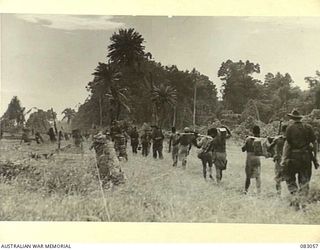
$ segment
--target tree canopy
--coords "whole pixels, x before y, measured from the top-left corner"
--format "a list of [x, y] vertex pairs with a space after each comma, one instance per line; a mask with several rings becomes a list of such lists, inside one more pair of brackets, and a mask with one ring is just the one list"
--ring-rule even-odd
[[[139, 124], [143, 124], [144, 122], [157, 123], [162, 126], [167, 127], [171, 126], [175, 111], [176, 126], [184, 126], [192, 123], [192, 104], [190, 100], [193, 96], [193, 92], [195, 81], [193, 72], [179, 70], [177, 66], [164, 66], [159, 62], [152, 60], [150, 52], [145, 52], [144, 39], [141, 34], [133, 29], [121, 29], [111, 36], [108, 48], [107, 62], [99, 62], [93, 74], [93, 79], [88, 83], [86, 87], [90, 94], [85, 103], [81, 105], [75, 117], [72, 122], [73, 126], [80, 127], [84, 125], [88, 128], [93, 124], [103, 126], [108, 126], [113, 119], [129, 119]], [[214, 83], [206, 76], [199, 73], [197, 82], [199, 90], [199, 105], [205, 103], [209, 104], [208, 112], [213, 113], [218, 99], [216, 87]], [[91, 125], [88, 117], [91, 117]]]
[[252, 77], [252, 73], [260, 73], [260, 65], [253, 63], [249, 61], [244, 62], [240, 60], [239, 62], [233, 62], [232, 60], [228, 60], [222, 63], [220, 68], [218, 72], [218, 77], [223, 81], [222, 86], [222, 97], [226, 107], [232, 110], [236, 113], [240, 113], [244, 110], [244, 105], [251, 99], [255, 99], [257, 96], [258, 85], [260, 81]]
[[[192, 124], [194, 111], [196, 115], [196, 124], [207, 124], [218, 118], [224, 119], [226, 115], [242, 118], [249, 116], [266, 123], [275, 120], [281, 119], [294, 108], [298, 108], [303, 114], [310, 113], [313, 108], [320, 108], [320, 71], [316, 71], [314, 76], [306, 76], [305, 80], [309, 85], [309, 89], [303, 91], [295, 85], [290, 73], [270, 72], [264, 76], [264, 81], [258, 79], [261, 67], [259, 63], [246, 60], [233, 61], [229, 60], [222, 62], [217, 74], [222, 82], [221, 89], [221, 100], [218, 99], [218, 91], [215, 84], [205, 75], [195, 69], [190, 70], [181, 70], [175, 65], [163, 65], [153, 59], [151, 53], [144, 50], [146, 42], [142, 35], [132, 28], [117, 30], [110, 38], [105, 62], [98, 62], [92, 73], [92, 80], [85, 85], [89, 95], [84, 103], [80, 105], [77, 112], [70, 108], [63, 109], [62, 113], [68, 124], [71, 123], [73, 128], [89, 129], [96, 125], [102, 127], [110, 125], [113, 120], [129, 120], [137, 124], [153, 123], [168, 128], [174, 125], [181, 128]], [[14, 96], [2, 118], [2, 124], [6, 121], [23, 126], [25, 122], [25, 115], [29, 113], [21, 104], [18, 97]], [[40, 109], [36, 112], [31, 114], [26, 125], [39, 130], [47, 129], [49, 121], [56, 121], [56, 113], [52, 110], [44, 111]]]
[[24, 114], [25, 108], [22, 107], [20, 101], [17, 96], [14, 96], [11, 100], [6, 111], [3, 116], [2, 119], [7, 120], [13, 120], [16, 124], [21, 125], [22, 125], [25, 120]]

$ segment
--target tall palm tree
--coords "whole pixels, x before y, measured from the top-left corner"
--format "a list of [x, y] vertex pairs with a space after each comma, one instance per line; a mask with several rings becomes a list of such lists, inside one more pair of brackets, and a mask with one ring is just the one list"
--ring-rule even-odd
[[111, 64], [100, 63], [93, 74], [95, 78], [93, 82], [89, 83], [89, 88], [91, 88], [92, 92], [99, 97], [100, 119], [100, 127], [102, 124], [102, 102], [104, 97], [108, 97], [112, 108], [112, 116], [111, 120], [119, 118], [122, 106], [130, 112], [129, 106], [127, 105], [128, 99], [125, 94], [126, 94], [127, 90], [126, 88], [120, 88], [119, 82], [121, 77], [121, 73]]
[[103, 85], [103, 88], [107, 90], [111, 85], [112, 83], [120, 80], [121, 74], [118, 70], [109, 63], [108, 64], [99, 62], [98, 65], [93, 74], [96, 78], [96, 81], [101, 85]]
[[127, 89], [128, 88], [121, 88], [116, 84], [115, 84], [110, 87], [110, 93], [106, 94], [109, 98], [111, 104], [114, 108], [115, 109], [113, 117], [114, 118], [119, 121], [119, 117], [121, 112], [121, 107], [124, 107], [130, 114], [131, 110], [127, 103], [128, 103], [128, 99], [126, 95]]
[[132, 28], [128, 29], [120, 29], [118, 33], [115, 33], [110, 37], [111, 43], [108, 47], [108, 56], [112, 62], [118, 65], [131, 66], [135, 66], [141, 59], [146, 58], [150, 58], [152, 54], [144, 52], [145, 46], [141, 45], [144, 43], [144, 38], [137, 32]]
[[93, 74], [94, 76], [94, 80], [88, 84], [88, 87], [91, 91], [94, 96], [98, 97], [99, 103], [100, 126], [102, 126], [102, 122], [103, 118], [102, 116], [103, 110], [103, 105], [102, 105], [104, 98], [108, 92], [110, 92], [111, 85], [118, 81], [120, 78], [120, 72], [119, 72], [113, 67], [109, 64], [99, 62]]
[[177, 101], [177, 92], [175, 88], [171, 86], [162, 84], [159, 86], [153, 85], [153, 87], [151, 93], [151, 99], [154, 104], [155, 104], [156, 110], [156, 121], [161, 127], [167, 114], [166, 113], [166, 107], [174, 107]]
[[75, 117], [76, 113], [76, 111], [75, 110], [70, 108], [66, 108], [66, 109], [62, 111], [62, 114], [64, 114], [64, 117], [61, 119], [63, 120], [67, 119], [67, 123], [70, 124], [71, 120]]

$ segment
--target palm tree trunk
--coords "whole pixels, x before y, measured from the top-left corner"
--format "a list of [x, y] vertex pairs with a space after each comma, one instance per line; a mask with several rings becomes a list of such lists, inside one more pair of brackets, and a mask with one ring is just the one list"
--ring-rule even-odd
[[258, 108], [257, 107], [255, 100], [253, 103], [254, 103], [255, 113], [256, 111], [256, 116], [258, 120], [259, 121], [260, 121], [260, 117]]
[[153, 110], [154, 108], [154, 120], [156, 125], [159, 125], [158, 122], [159, 121], [158, 116], [158, 108], [156, 104], [155, 103]]
[[99, 104], [100, 118], [100, 128], [102, 125], [102, 97], [100, 96], [99, 100]]
[[116, 119], [119, 120], [121, 108], [121, 106], [119, 102], [117, 103], [116, 112]]
[[173, 121], [172, 126], [175, 127], [176, 125], [176, 106], [174, 106], [173, 111]]
[[165, 126], [166, 111], [166, 107], [163, 105], [160, 110], [159, 125], [159, 127], [163, 128], [164, 124]]

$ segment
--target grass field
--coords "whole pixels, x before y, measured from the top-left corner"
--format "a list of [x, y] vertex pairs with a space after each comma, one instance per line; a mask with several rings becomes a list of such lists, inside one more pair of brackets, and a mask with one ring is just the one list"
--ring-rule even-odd
[[[281, 197], [276, 196], [273, 163], [271, 159], [262, 159], [262, 191], [260, 195], [255, 193], [255, 183], [253, 179], [248, 196], [243, 194], [245, 175], [244, 169], [245, 155], [235, 143], [228, 141], [228, 166], [224, 174], [222, 183], [218, 186], [214, 181], [203, 181], [201, 164], [193, 147], [186, 169], [172, 167], [171, 155], [167, 153], [167, 148], [164, 149], [164, 160], [153, 160], [150, 154], [146, 159], [139, 155], [132, 155], [129, 151], [129, 161], [121, 163], [127, 179], [125, 184], [114, 189], [103, 190], [106, 200], [105, 204], [96, 174], [95, 159], [94, 153], [88, 150], [89, 143], [85, 143], [84, 154], [75, 154], [72, 150], [56, 154], [50, 159], [30, 159], [29, 152], [47, 153], [55, 149], [56, 145], [46, 144], [42, 146], [34, 145], [19, 145], [19, 141], [7, 140], [0, 140], [0, 158], [2, 162], [7, 160], [31, 166], [31, 170], [26, 170], [10, 181], [3, 178], [0, 182], [0, 220], [5, 221], [103, 221], [156, 222], [205, 222], [228, 223], [275, 223], [298, 224], [320, 224], [320, 216], [319, 201], [308, 204], [305, 211], [297, 211], [289, 205], [289, 195], [284, 182], [282, 183], [283, 191]], [[314, 171], [311, 183], [311, 194], [318, 194], [320, 190], [320, 171]]]

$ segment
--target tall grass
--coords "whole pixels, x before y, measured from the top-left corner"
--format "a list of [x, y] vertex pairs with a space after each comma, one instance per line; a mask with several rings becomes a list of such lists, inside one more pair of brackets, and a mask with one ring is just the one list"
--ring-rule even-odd
[[[281, 198], [276, 195], [274, 179], [274, 167], [271, 159], [262, 159], [262, 194], [255, 194], [255, 184], [253, 180], [248, 195], [242, 193], [245, 179], [244, 166], [245, 156], [236, 144], [229, 142], [228, 149], [228, 167], [224, 174], [222, 182], [219, 186], [213, 181], [204, 181], [202, 174], [202, 166], [193, 149], [188, 159], [187, 169], [183, 171], [182, 167], [172, 167], [171, 156], [164, 149], [164, 160], [155, 160], [150, 156], [144, 158], [140, 155], [133, 155], [129, 152], [129, 161], [121, 163], [127, 179], [125, 184], [112, 189], [104, 190], [111, 221], [150, 222], [194, 222], [241, 223], [278, 223], [301, 224], [320, 224], [320, 211], [319, 206], [316, 202], [308, 204], [305, 212], [295, 210], [289, 206], [289, 195], [284, 182]], [[38, 160], [28, 159], [28, 153], [32, 151], [43, 152], [54, 150], [55, 146], [49, 144], [42, 147], [35, 145], [28, 146], [24, 145], [18, 146], [16, 142], [0, 140], [1, 159], [8, 159], [21, 162], [35, 167], [37, 174], [32, 177], [24, 175], [18, 175], [16, 179], [8, 182], [0, 181], [0, 220], [57, 221], [108, 221], [100, 189], [95, 166], [95, 155], [86, 148], [84, 155], [67, 152], [57, 154], [50, 160], [42, 159]], [[314, 194], [320, 190], [320, 173], [314, 170], [311, 185]]]

